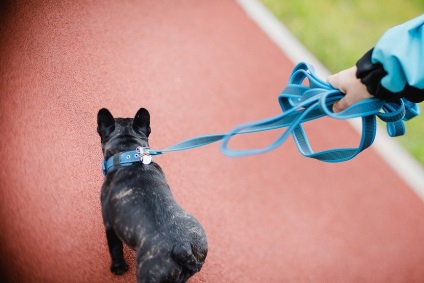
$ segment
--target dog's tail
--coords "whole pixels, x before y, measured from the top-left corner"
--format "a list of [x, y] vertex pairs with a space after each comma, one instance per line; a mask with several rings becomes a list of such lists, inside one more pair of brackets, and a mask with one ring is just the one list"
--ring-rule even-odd
[[174, 247], [172, 252], [174, 260], [187, 271], [192, 275], [200, 270], [203, 264], [203, 260], [199, 261], [193, 253], [193, 250], [191, 245], [190, 242], [186, 241], [181, 243], [177, 243]]

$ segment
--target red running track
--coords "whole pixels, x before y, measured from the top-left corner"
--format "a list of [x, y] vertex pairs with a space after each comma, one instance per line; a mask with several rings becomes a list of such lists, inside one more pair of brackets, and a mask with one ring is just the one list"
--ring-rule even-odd
[[[134, 282], [134, 255], [129, 249], [125, 250], [130, 266], [129, 272], [120, 278], [109, 273], [109, 258], [100, 214], [99, 193], [102, 180], [100, 143], [96, 131], [96, 114], [99, 108], [108, 107], [116, 116], [132, 116], [142, 106], [150, 110], [152, 117], [151, 147], [161, 148], [193, 136], [224, 131], [239, 123], [268, 117], [279, 112], [277, 96], [284, 86], [293, 65], [233, 1], [68, 1], [33, 1], [0, 4], [0, 96], [1, 215], [0, 252], [2, 282]], [[185, 152], [167, 154], [156, 159], [163, 167], [176, 199], [203, 224], [209, 238], [209, 254], [203, 270], [189, 281], [192, 282], [424, 282], [424, 205], [399, 176], [371, 148], [350, 162], [339, 164], [326, 164], [303, 158], [291, 140], [273, 152], [257, 156], [234, 159], [223, 156], [217, 144]], [[324, 119], [310, 123], [307, 128], [317, 149], [335, 146], [355, 145], [360, 138], [348, 124]], [[272, 133], [236, 141], [239, 146], [265, 145], [276, 134]]]

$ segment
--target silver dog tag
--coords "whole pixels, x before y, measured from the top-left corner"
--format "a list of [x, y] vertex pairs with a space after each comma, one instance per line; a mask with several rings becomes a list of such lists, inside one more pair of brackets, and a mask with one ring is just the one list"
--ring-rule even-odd
[[153, 158], [151, 155], [144, 155], [142, 158], [142, 163], [148, 165], [146, 164], [150, 164], [152, 162]]

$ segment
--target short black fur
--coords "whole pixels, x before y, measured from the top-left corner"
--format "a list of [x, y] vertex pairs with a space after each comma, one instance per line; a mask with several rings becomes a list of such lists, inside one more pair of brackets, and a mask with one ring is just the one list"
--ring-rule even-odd
[[[153, 162], [149, 164], [135, 163], [130, 166], [119, 166], [110, 170], [105, 177], [101, 192], [102, 213], [105, 227], [107, 240], [112, 261], [111, 270], [114, 274], [119, 275], [125, 273], [128, 268], [123, 255], [123, 242], [136, 251], [136, 271], [138, 283], [168, 282], [183, 283], [196, 272], [200, 271], [207, 254], [207, 242], [206, 235], [202, 227], [194, 217], [183, 210], [175, 200], [165, 179], [164, 173], [157, 163]], [[108, 110], [104, 108], [98, 112], [98, 126], [97, 130], [101, 138], [103, 155], [105, 160], [120, 152], [135, 150], [137, 146], [148, 147], [148, 138], [151, 132], [149, 111], [141, 107], [134, 118], [114, 118]]]

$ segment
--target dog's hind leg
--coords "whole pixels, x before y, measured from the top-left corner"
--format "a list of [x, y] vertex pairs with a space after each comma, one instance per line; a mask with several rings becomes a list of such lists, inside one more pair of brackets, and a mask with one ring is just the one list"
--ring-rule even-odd
[[146, 251], [142, 249], [137, 251], [136, 258], [137, 267], [136, 271], [137, 279], [137, 283], [185, 283], [189, 277], [185, 277], [182, 273], [182, 269], [180, 265], [174, 260], [169, 249], [164, 249], [153, 247]]
[[121, 275], [127, 271], [128, 270], [128, 266], [125, 261], [123, 254], [123, 244], [121, 240], [120, 240], [112, 228], [108, 229], [106, 229], [106, 234], [109, 250], [111, 257], [112, 261], [110, 271], [116, 275]]

